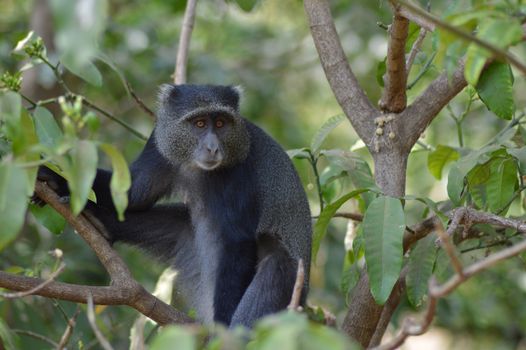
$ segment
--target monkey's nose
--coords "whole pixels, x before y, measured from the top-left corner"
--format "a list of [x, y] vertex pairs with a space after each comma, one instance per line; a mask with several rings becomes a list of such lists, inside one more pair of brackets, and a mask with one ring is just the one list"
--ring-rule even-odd
[[210, 154], [215, 156], [216, 155], [218, 151], [218, 147], [217, 144], [209, 144], [208, 146], [207, 144], [207, 149]]

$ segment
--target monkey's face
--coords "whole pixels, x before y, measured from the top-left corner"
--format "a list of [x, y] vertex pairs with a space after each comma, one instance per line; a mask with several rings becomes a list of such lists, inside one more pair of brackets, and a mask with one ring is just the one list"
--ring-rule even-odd
[[193, 113], [174, 121], [169, 125], [163, 125], [163, 121], [158, 121], [156, 133], [157, 144], [162, 154], [175, 165], [184, 165], [206, 171], [210, 171], [219, 168], [226, 168], [234, 165], [246, 158], [250, 143], [244, 120], [240, 116], [235, 116], [223, 110], [209, 110], [202, 113]]

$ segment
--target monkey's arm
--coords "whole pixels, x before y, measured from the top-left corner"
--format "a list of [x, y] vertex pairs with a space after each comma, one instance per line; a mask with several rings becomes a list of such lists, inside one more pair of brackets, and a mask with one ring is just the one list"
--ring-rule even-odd
[[239, 324], [248, 327], [253, 327], [254, 321], [266, 315], [277, 312], [286, 308], [290, 301], [295, 281], [297, 263], [290, 256], [280, 242], [273, 238], [266, 236], [265, 238], [258, 241], [258, 249], [264, 251], [263, 256], [258, 264], [256, 273], [252, 281], [246, 290], [231, 320], [230, 327], [232, 328]]
[[109, 240], [113, 242], [120, 241], [143, 248], [158, 258], [165, 262], [176, 255], [177, 251], [192, 235], [192, 228], [188, 211], [185, 205], [181, 204], [168, 205], [164, 206], [157, 206], [146, 211], [126, 211], [124, 221], [118, 221], [114, 214], [109, 212], [93, 203], [89, 203], [87, 209], [91, 213], [104, 224], [105, 229], [110, 236]]

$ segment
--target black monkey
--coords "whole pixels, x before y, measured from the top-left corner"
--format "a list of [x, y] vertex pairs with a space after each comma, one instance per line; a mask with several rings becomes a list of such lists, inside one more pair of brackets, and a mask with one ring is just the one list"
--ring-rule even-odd
[[[89, 202], [86, 208], [103, 223], [112, 241], [122, 241], [142, 247], [179, 270], [176, 288], [196, 311], [199, 320], [206, 323], [215, 321], [230, 325], [243, 325], [251, 327], [256, 319], [285, 308], [290, 301], [299, 259], [303, 259], [307, 278], [302, 295], [303, 303], [307, 290], [311, 245], [311, 221], [308, 203], [300, 181], [289, 158], [279, 145], [263, 131], [239, 115], [239, 92], [235, 87], [203, 85], [164, 85], [160, 89], [157, 122], [153, 132], [140, 156], [131, 166], [132, 185], [129, 191], [129, 205], [123, 222], [117, 221], [109, 188], [111, 172], [99, 169], [93, 187], [97, 197], [97, 204]], [[49, 170], [42, 168], [39, 173], [40, 179], [49, 181], [61, 195], [67, 195], [67, 184]], [[160, 198], [175, 195], [181, 202], [173, 205], [155, 205]]]

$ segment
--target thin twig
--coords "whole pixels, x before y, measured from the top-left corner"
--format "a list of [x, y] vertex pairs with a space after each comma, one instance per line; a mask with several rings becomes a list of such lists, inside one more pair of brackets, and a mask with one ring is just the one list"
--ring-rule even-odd
[[0, 292], [0, 297], [7, 299], [12, 299], [19, 298], [27, 296], [32, 295], [39, 291], [48, 285], [65, 269], [66, 265], [62, 262], [58, 268], [44, 281], [36, 286], [28, 290], [24, 291], [17, 292], [11, 293], [6, 293]]
[[183, 84], [186, 82], [187, 70], [187, 64], [189, 45], [194, 24], [195, 18], [195, 11], [197, 0], [188, 0], [187, 3], [183, 20], [179, 42], [174, 75], [174, 84]]
[[155, 119], [156, 116], [154, 112], [149, 108], [146, 105], [135, 92], [131, 86], [131, 85], [126, 79], [125, 81], [125, 85], [128, 92], [132, 97], [140, 108], [147, 114], [153, 118]]
[[441, 20], [423, 9], [413, 4], [403, 0], [392, 0], [391, 2], [402, 6], [402, 7], [432, 23], [438, 27], [450, 32], [467, 41], [472, 42], [485, 49], [491, 52], [495, 57], [506, 61], [513, 65], [524, 74], [526, 74], [526, 66], [519, 59], [509, 52], [493, 44], [479, 38], [461, 29]]
[[[429, 302], [428, 302], [424, 318], [422, 322], [418, 323], [413, 319], [409, 317], [403, 320], [402, 326], [400, 331], [397, 336], [387, 343], [373, 348], [375, 350], [391, 350], [398, 349], [404, 342], [409, 336], [416, 336], [425, 333], [431, 324], [434, 318], [435, 313], [437, 304], [437, 298], [430, 298]], [[434, 283], [434, 279], [430, 280], [430, 284]]]
[[52, 346], [53, 348], [57, 348], [58, 344], [54, 341], [52, 339], [48, 338], [43, 335], [27, 330], [19, 329], [18, 329], [11, 329], [11, 331], [17, 334], [24, 335], [43, 341]]
[[419, 32], [419, 34], [416, 40], [413, 44], [408, 58], [406, 62], [406, 71], [408, 77], [417, 54], [420, 50], [427, 33], [427, 31], [425, 28], [421, 28]]
[[464, 211], [456, 211], [452, 221], [451, 222], [446, 233], [443, 228], [441, 223], [437, 223], [436, 228], [437, 235], [439, 236], [438, 242], [445, 250], [448, 255], [455, 270], [457, 274], [462, 275], [462, 264], [456, 254], [456, 251], [451, 241], [451, 237], [457, 229], [460, 222], [464, 217]]
[[346, 218], [354, 221], [362, 222], [363, 220], [363, 215], [361, 214], [355, 213], [339, 212], [335, 214], [332, 216], [334, 217]]
[[94, 310], [93, 299], [91, 295], [89, 295], [87, 301], [87, 317], [89, 321], [91, 327], [96, 336], [99, 343], [105, 350], [113, 350], [113, 348], [98, 328], [96, 324], [95, 315]]
[[77, 308], [73, 316], [67, 320], [67, 325], [59, 343], [56, 348], [57, 350], [61, 350], [65, 348], [69, 341], [73, 332], [73, 330], [76, 325], [76, 319], [79, 314], [81, 309], [77, 306]]
[[[510, 258], [526, 251], [526, 239], [521, 242], [510, 247], [502, 250], [472, 264], [465, 268], [460, 265], [460, 271], [458, 271], [458, 266], [455, 267], [456, 273], [447, 281], [443, 285], [438, 285], [433, 275], [429, 281], [428, 292], [429, 300], [424, 319], [420, 324], [415, 323], [412, 319], [407, 319], [403, 321], [403, 325], [398, 335], [393, 339], [387, 343], [373, 349], [378, 350], [389, 350], [396, 349], [404, 342], [407, 337], [415, 335], [420, 335], [427, 331], [435, 315], [437, 300], [451, 293], [461, 284], [474, 275], [487, 269], [493, 266], [499, 262]], [[448, 233], [453, 233], [463, 220], [464, 226], [470, 226], [477, 223], [484, 223], [504, 227], [513, 228], [520, 232], [526, 232], [526, 222], [519, 220], [500, 217], [494, 214], [479, 212], [470, 208], [459, 208], [451, 212], [452, 222], [448, 229]], [[443, 232], [442, 243], [443, 241], [447, 248], [449, 240], [448, 235]], [[452, 258], [453, 265], [461, 263], [453, 258]], [[440, 228], [436, 230], [439, 232]]]
[[303, 259], [299, 259], [298, 264], [297, 273], [292, 295], [291, 300], [287, 308], [290, 310], [299, 310], [302, 291], [304, 284], [305, 277], [305, 273]]
[[116, 117], [114, 115], [91, 102], [85, 98], [83, 96], [82, 101], [83, 105], [93, 110], [98, 112], [104, 116], [115, 122], [119, 124], [132, 133], [132, 134], [145, 141], [149, 138], [148, 137], [138, 131], [132, 127], [132, 126]]

